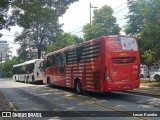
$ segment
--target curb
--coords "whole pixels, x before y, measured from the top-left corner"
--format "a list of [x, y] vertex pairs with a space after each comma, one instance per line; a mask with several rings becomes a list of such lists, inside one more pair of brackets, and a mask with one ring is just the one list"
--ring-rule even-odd
[[17, 109], [9, 100], [7, 96], [2, 93], [8, 103], [9, 103], [11, 111], [17, 111]]
[[147, 96], [151, 97], [160, 98], [160, 95], [152, 94], [142, 92], [136, 91], [126, 91], [123, 93], [127, 93], [140, 95]]
[[[4, 94], [2, 94], [4, 93], [0, 91], [1, 95], [3, 96], [5, 100], [8, 104], [9, 106], [9, 110], [12, 111], [17, 111], [16, 107], [9, 101], [8, 97]], [[6, 111], [5, 109], [4, 111]]]

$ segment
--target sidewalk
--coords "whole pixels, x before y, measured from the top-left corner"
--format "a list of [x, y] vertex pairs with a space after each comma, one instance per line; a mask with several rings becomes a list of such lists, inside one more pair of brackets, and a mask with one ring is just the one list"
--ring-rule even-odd
[[9, 101], [5, 95], [0, 91], [0, 111], [15, 111], [15, 109], [11, 103]]
[[140, 85], [140, 87], [133, 90], [124, 91], [127, 93], [136, 94], [140, 95], [149, 96], [153, 97], [160, 98], [160, 88], [158, 87], [152, 87]]
[[0, 115], [1, 113], [0, 118], [0, 120], [21, 120], [21, 119], [17, 117], [13, 118], [9, 117], [3, 117], [5, 118], [1, 117], [2, 116], [2, 112], [5, 111], [16, 111], [16, 110], [13, 105], [9, 102], [8, 98], [0, 91], [0, 112], [1, 110]]

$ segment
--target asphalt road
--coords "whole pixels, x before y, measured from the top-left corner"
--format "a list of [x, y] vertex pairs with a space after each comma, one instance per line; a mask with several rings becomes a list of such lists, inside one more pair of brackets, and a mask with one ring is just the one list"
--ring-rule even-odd
[[[15, 107], [18, 111], [45, 111], [47, 112], [51, 111], [50, 113], [51, 115], [53, 111], [58, 111], [62, 112], [63, 114], [62, 116], [68, 116], [66, 117], [61, 117], [61, 116], [55, 117], [32, 118], [24, 118], [22, 119], [29, 120], [64, 120], [62, 119], [73, 120], [77, 119], [80, 120], [104, 120], [108, 119], [113, 120], [117, 119], [120, 120], [136, 120], [134, 119], [143, 120], [159, 120], [160, 117], [138, 117], [133, 117], [133, 113], [135, 115], [140, 115], [147, 112], [148, 111], [151, 113], [157, 113], [154, 111], [159, 111], [159, 116], [160, 114], [160, 99], [151, 97], [144, 96], [125, 93], [120, 92], [106, 93], [94, 93], [86, 92], [85, 95], [81, 96], [82, 95], [77, 95], [73, 90], [56, 87], [57, 88], [50, 88], [45, 85], [38, 85], [15, 82], [10, 79], [0, 79], [0, 91], [4, 93]], [[67, 111], [65, 114], [61, 111]], [[128, 112], [131, 111], [137, 111], [137, 113], [135, 112]], [[67, 112], [71, 110], [73, 112]], [[106, 116], [110, 116], [111, 117], [106, 117]], [[103, 117], [98, 117], [101, 116]], [[116, 116], [118, 117], [113, 117]]]

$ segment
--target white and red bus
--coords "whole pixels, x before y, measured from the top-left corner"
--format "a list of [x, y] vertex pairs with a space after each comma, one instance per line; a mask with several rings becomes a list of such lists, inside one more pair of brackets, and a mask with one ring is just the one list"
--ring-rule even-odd
[[32, 59], [34, 60], [30, 60], [23, 63], [19, 64], [13, 66], [13, 80], [16, 81], [20, 81], [28, 83], [43, 82], [43, 71], [39, 68], [41, 67], [43, 63], [43, 59]]
[[84, 90], [96, 92], [100, 92], [119, 91], [131, 90], [139, 87], [140, 83], [139, 73], [140, 71], [140, 63], [139, 52], [137, 42], [134, 38], [117, 35], [118, 36], [105, 36], [88, 41], [84, 43], [78, 45], [65, 48], [52, 52], [46, 55], [44, 60], [45, 66], [44, 81], [42, 82], [52, 85], [62, 86], [71, 88], [75, 88], [78, 93], [82, 94]]

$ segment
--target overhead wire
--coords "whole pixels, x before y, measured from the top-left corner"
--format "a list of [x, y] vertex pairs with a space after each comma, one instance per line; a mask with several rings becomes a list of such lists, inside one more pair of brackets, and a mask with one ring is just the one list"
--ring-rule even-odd
[[[70, 32], [74, 33], [75, 31], [76, 33], [75, 34], [82, 32], [82, 30], [77, 32], [76, 32], [78, 30], [82, 28], [84, 28], [82, 27], [84, 26], [80, 27]], [[114, 10], [122, 6], [128, 2], [125, 2], [119, 5], [112, 10]], [[127, 8], [129, 7], [124, 7], [126, 8], [121, 9], [118, 11], [114, 13], [113, 14], [113, 15], [118, 13], [126, 9]], [[117, 19], [117, 21], [125, 19], [126, 18], [120, 18], [122, 19]]]
[[[75, 34], [82, 32], [82, 30], [81, 30], [77, 32], [77, 30], [81, 29], [82, 28], [84, 27], [82, 26], [70, 32], [73, 33], [75, 32]], [[122, 6], [128, 2], [125, 2], [119, 5], [112, 10], [114, 10]], [[113, 15], [118, 13], [122, 11], [128, 7], [126, 7], [114, 13], [113, 14]], [[123, 18], [119, 19], [116, 21], [121, 20], [125, 18]], [[8, 32], [6, 31], [1, 31], [4, 32]], [[15, 32], [11, 32], [9, 33], [13, 33]], [[10, 35], [6, 35], [4, 36], [8, 36]]]
[[127, 3], [128, 2], [125, 2], [120, 5], [112, 9], [114, 9], [114, 10], [118, 8]]
[[127, 8], [129, 7], [126, 7], [114, 13], [113, 14], [113, 15], [118, 13], [126, 9]]
[[71, 33], [76, 31], [82, 28], [83, 26], [80, 27], [72, 31], [71, 32]]

